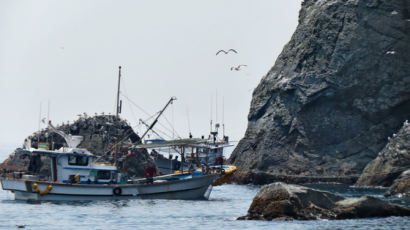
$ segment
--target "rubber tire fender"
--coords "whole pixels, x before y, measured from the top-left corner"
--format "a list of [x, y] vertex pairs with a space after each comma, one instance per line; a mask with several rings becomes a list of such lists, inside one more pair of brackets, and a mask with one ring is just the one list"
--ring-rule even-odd
[[120, 196], [122, 193], [122, 189], [119, 187], [115, 187], [113, 190], [113, 194], [117, 196]]

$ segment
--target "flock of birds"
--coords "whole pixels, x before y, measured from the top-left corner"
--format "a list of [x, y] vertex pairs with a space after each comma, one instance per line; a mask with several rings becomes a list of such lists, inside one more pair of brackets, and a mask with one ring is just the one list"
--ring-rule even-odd
[[[225, 54], [226, 55], [230, 53], [233, 53], [238, 54], [238, 52], [234, 49], [224, 50], [220, 49], [222, 50], [217, 51], [216, 56], [221, 53]], [[236, 71], [240, 71], [242, 67], [246, 67], [248, 65], [241, 64], [240, 65], [234, 66], [233, 65], [230, 69], [231, 71], [235, 70]]]

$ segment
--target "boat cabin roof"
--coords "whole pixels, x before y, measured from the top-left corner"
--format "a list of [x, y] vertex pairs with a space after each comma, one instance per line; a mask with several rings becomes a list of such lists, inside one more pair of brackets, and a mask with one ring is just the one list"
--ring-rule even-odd
[[205, 139], [195, 138], [191, 138], [189, 139], [182, 139], [163, 141], [156, 141], [146, 144], [137, 145], [136, 148], [148, 148], [146, 149], [154, 148], [173, 147], [189, 147], [196, 146], [200, 144], [204, 144], [208, 142], [209, 141]]

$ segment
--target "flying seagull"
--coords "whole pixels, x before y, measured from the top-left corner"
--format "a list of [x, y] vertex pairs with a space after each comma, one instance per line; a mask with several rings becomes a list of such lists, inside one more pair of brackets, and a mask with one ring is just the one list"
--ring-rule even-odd
[[217, 55], [222, 52], [225, 54], [228, 54], [230, 52], [238, 53], [236, 50], [232, 49], [230, 49], [227, 51], [220, 49], [222, 50], [220, 50], [215, 54]]
[[245, 67], [248, 65], [244, 65], [242, 64], [240, 65], [239, 65], [235, 67], [236, 66], [231, 67], [230, 71], [231, 69], [231, 71], [236, 70], [237, 71], [241, 70], [241, 67]]

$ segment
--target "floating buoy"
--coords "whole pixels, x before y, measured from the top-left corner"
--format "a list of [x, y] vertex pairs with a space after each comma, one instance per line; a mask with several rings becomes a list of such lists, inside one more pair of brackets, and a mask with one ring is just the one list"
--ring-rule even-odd
[[49, 193], [52, 189], [53, 188], [52, 185], [48, 185], [45, 191], [40, 191], [40, 189], [38, 187], [37, 183], [34, 183], [32, 186], [35, 192], [36, 192], [40, 195], [45, 195]]

